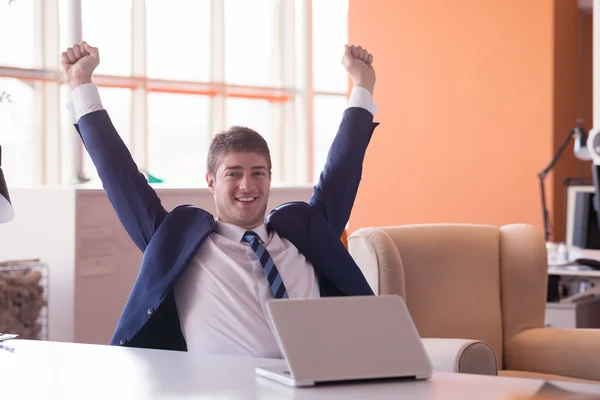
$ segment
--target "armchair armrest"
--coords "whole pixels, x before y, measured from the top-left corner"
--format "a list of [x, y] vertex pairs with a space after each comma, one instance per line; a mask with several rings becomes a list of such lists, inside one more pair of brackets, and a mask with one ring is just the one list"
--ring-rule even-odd
[[505, 344], [504, 361], [504, 369], [551, 374], [596, 381], [600, 381], [600, 330], [594, 329], [562, 329], [538, 328], [523, 331], [513, 337]]
[[423, 338], [422, 341], [426, 351], [430, 358], [434, 372], [441, 372], [464, 373], [497, 376], [497, 362], [495, 354], [492, 348], [484, 342], [476, 340], [443, 338]]

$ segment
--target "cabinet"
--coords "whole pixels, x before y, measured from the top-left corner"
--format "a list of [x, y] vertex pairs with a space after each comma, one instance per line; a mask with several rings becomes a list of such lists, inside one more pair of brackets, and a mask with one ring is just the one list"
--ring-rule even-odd
[[567, 329], [584, 328], [600, 328], [600, 297], [594, 297], [590, 299], [580, 301], [576, 303], [547, 303], [545, 323], [546, 327], [553, 328]]
[[571, 301], [567, 302], [548, 302], [546, 306], [545, 323], [547, 327], [554, 328], [574, 329], [575, 328], [600, 328], [600, 271], [591, 270], [587, 270], [577, 267], [553, 267], [548, 268], [548, 272], [551, 277], [559, 277], [561, 285], [575, 289], [575, 291], [582, 290], [577, 288], [582, 281], [587, 282], [587, 290], [575, 296], [570, 296]]

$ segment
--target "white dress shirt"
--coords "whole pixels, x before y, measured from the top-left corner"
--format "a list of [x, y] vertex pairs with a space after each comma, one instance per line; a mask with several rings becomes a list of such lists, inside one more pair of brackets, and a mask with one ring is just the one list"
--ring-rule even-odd
[[[267, 318], [266, 301], [272, 297], [268, 281], [261, 265], [254, 252], [247, 243], [241, 241], [246, 230], [237, 226], [218, 221], [216, 232], [209, 235], [174, 287], [175, 298], [182, 328], [189, 352], [200, 354], [227, 354], [278, 358], [282, 356]], [[313, 267], [292, 243], [273, 232], [268, 233], [264, 224], [254, 230], [271, 256], [287, 289], [289, 298], [312, 298], [321, 296]], [[97, 87], [92, 82], [74, 88], [67, 106], [76, 120], [88, 113], [103, 109]], [[348, 107], [362, 107], [374, 114], [377, 109], [369, 91], [360, 87], [355, 87], [350, 95]]]
[[[280, 358], [281, 354], [267, 319], [266, 301], [273, 297], [264, 270], [252, 248], [241, 240], [246, 230], [237, 226], [217, 221], [217, 231], [208, 237], [175, 286], [175, 295], [185, 339], [190, 352], [228, 354]], [[319, 298], [319, 288], [312, 265], [305, 258], [291, 243], [274, 232], [268, 233], [264, 224], [254, 230], [271, 256], [291, 298]]]

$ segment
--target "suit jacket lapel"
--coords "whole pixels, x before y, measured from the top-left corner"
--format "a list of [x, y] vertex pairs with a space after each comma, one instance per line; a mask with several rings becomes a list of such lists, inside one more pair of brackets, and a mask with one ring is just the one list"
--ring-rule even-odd
[[186, 226], [190, 227], [182, 232], [171, 240], [180, 241], [185, 244], [182, 249], [178, 249], [178, 257], [174, 260], [172, 272], [166, 287], [167, 291], [171, 289], [174, 284], [179, 278], [183, 272], [186, 266], [188, 266], [199, 249], [209, 235], [216, 231], [216, 223], [212, 215], [202, 210], [203, 211], [193, 217], [199, 219], [201, 223], [189, 223], [189, 219], [185, 225], [183, 223], [179, 226]]
[[351, 272], [345, 277], [341, 269], [334, 266], [347, 264], [346, 258], [351, 258], [340, 240], [336, 240], [332, 229], [325, 220], [311, 210], [309, 205], [305, 204], [309, 212], [300, 213], [296, 210], [290, 212], [284, 208], [273, 211], [267, 219], [267, 225], [269, 229], [273, 229], [281, 236], [291, 241], [314, 267], [317, 272], [321, 274], [345, 294], [353, 296], [355, 289]]

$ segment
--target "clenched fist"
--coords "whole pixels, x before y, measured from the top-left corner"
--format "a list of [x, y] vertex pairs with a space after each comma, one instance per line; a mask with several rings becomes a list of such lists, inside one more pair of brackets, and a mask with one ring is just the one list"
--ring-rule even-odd
[[60, 61], [65, 81], [69, 86], [71, 90], [82, 84], [92, 82], [92, 75], [95, 69], [99, 64], [99, 50], [83, 41], [79, 44], [76, 44], [62, 53]]
[[350, 74], [354, 81], [354, 85], [366, 88], [368, 90], [373, 93], [376, 78], [375, 75], [375, 71], [372, 65], [374, 56], [360, 46], [351, 46], [345, 45], [345, 51], [342, 59], [342, 63], [348, 73]]

